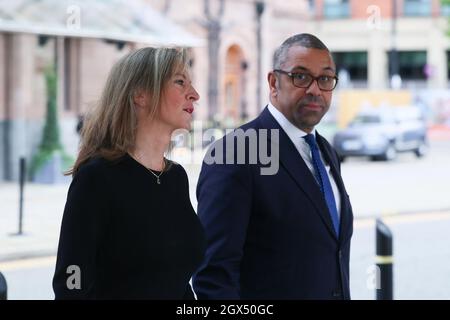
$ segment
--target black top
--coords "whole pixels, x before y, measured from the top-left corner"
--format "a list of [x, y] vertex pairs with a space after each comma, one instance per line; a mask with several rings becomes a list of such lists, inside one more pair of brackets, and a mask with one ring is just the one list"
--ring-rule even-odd
[[179, 165], [174, 163], [160, 177], [161, 184], [157, 184], [156, 179], [146, 168], [127, 154], [116, 162], [110, 162], [101, 158], [91, 159], [79, 169], [73, 180], [69, 189], [62, 224], [53, 286], [56, 299], [194, 299], [189, 280], [202, 261], [205, 248], [204, 232], [189, 199], [188, 179], [185, 170]]

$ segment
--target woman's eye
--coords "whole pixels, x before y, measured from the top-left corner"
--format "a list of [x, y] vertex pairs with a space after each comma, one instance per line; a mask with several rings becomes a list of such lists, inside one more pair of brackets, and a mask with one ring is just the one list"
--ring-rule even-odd
[[181, 79], [179, 79], [175, 81], [177, 84], [184, 85], [185, 83], [185, 81]]

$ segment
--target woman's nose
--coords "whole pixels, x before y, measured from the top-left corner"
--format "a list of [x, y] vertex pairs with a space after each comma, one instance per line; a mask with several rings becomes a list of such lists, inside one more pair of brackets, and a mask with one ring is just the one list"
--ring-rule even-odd
[[199, 100], [200, 97], [198, 93], [193, 86], [191, 86], [191, 90], [189, 95], [189, 99], [195, 101]]

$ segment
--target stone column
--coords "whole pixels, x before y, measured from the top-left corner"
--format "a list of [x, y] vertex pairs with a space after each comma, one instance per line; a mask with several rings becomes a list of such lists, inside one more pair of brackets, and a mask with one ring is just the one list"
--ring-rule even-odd
[[31, 159], [31, 151], [27, 146], [27, 110], [33, 107], [34, 54], [34, 50], [36, 39], [35, 35], [12, 34], [5, 49], [6, 63], [5, 67], [7, 87], [9, 92], [6, 101], [6, 111], [7, 115], [6, 126], [5, 148], [6, 150], [5, 161], [5, 180], [16, 181], [19, 176], [19, 161], [20, 157], [27, 157], [27, 164]]
[[388, 65], [387, 52], [385, 46], [382, 44], [386, 41], [386, 37], [383, 37], [383, 30], [372, 30], [370, 34], [370, 43], [368, 53], [368, 89], [385, 89], [389, 87], [388, 72]]
[[443, 22], [444, 21], [433, 20], [433, 27], [429, 34], [427, 49], [427, 62], [429, 75], [428, 82], [428, 88], [434, 89], [443, 88], [447, 88], [447, 64], [446, 47], [448, 40], [445, 34], [442, 30], [445, 30], [445, 23], [443, 27], [439, 22]]

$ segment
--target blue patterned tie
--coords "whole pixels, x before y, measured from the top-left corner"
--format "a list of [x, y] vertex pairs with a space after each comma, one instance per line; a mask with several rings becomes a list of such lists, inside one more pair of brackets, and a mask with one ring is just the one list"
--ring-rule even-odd
[[339, 220], [338, 213], [334, 196], [330, 181], [324, 164], [321, 159], [319, 149], [313, 134], [308, 134], [302, 138], [304, 138], [310, 147], [312, 154], [313, 163], [317, 182], [326, 201], [336, 234], [339, 236]]

